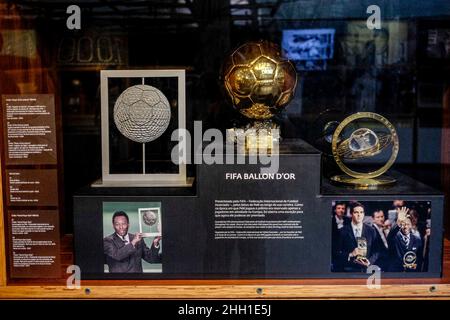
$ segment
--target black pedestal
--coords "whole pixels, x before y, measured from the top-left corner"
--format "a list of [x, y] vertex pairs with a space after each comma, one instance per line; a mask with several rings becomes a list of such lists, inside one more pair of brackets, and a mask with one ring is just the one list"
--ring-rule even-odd
[[[377, 191], [360, 191], [332, 185], [321, 176], [321, 153], [302, 141], [284, 141], [280, 148], [278, 172], [272, 174], [261, 174], [261, 169], [268, 165], [254, 164], [229, 164], [197, 165], [197, 174], [193, 188], [85, 188], [74, 196], [74, 225], [75, 259], [82, 271], [82, 277], [86, 279], [180, 279], [203, 278], [207, 279], [246, 278], [333, 278], [368, 277], [364, 272], [343, 273], [331, 271], [332, 215], [332, 204], [336, 201], [362, 201], [372, 207], [379, 203], [382, 207], [398, 198], [411, 203], [428, 203], [432, 209], [431, 234], [426, 272], [414, 272], [382, 273], [386, 277], [439, 277], [441, 272], [443, 195], [431, 188], [400, 174], [394, 174], [399, 182], [391, 188]], [[113, 202], [142, 203], [155, 202], [161, 203], [162, 219], [162, 273], [123, 274], [104, 273], [103, 237], [113, 232], [112, 223], [104, 232], [103, 210], [104, 204]]]

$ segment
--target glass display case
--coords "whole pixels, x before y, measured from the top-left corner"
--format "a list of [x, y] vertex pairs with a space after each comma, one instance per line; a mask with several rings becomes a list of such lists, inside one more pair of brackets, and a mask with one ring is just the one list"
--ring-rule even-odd
[[[450, 172], [450, 2], [441, 0], [423, 2], [383, 1], [375, 5], [369, 1], [188, 0], [148, 1], [26, 1], [0, 0], [0, 68], [1, 122], [0, 297], [113, 298], [125, 293], [130, 298], [237, 297], [245, 298], [346, 297], [449, 297], [448, 243]], [[370, 290], [374, 273], [381, 281], [381, 290]]]

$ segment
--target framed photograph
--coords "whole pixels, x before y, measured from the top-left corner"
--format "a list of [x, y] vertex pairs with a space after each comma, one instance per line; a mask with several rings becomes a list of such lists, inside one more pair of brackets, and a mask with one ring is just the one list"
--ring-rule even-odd
[[[132, 274], [136, 275], [148, 273], [163, 273], [162, 226], [162, 206], [161, 202], [103, 202], [103, 237], [104, 273], [124, 275], [125, 274]], [[139, 241], [135, 240], [138, 233], [146, 233]]]
[[441, 59], [450, 59], [450, 28], [438, 28], [434, 29], [429, 29], [427, 35], [427, 44], [426, 48], [428, 58]]
[[333, 201], [331, 213], [332, 233], [332, 259], [331, 272], [351, 272], [355, 273], [366, 272], [369, 266], [377, 266], [383, 272], [401, 273], [406, 272], [428, 272], [431, 228], [431, 201], [394, 200], [390, 201], [363, 201]]
[[140, 233], [142, 233], [144, 237], [156, 237], [162, 235], [161, 226], [162, 226], [161, 221], [161, 207], [154, 207], [152, 208], [138, 208], [139, 216], [139, 225]]
[[289, 29], [283, 30], [282, 45], [283, 49], [286, 51], [287, 57], [295, 63], [298, 70], [326, 70], [327, 64], [327, 60], [332, 59], [334, 55], [334, 43], [335, 29]]

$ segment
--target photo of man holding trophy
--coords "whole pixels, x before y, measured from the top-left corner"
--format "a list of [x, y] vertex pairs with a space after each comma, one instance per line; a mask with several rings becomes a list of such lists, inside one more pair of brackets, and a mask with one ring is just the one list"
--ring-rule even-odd
[[344, 272], [365, 272], [368, 266], [375, 263], [378, 258], [379, 250], [379, 242], [375, 230], [370, 226], [363, 222], [365, 215], [365, 208], [360, 202], [354, 202], [350, 209], [351, 213], [351, 221], [350, 225], [345, 226], [341, 229], [340, 242], [340, 250], [339, 254]]
[[421, 253], [422, 243], [421, 239], [412, 232], [412, 221], [410, 216], [408, 213], [409, 209], [405, 207], [399, 210], [397, 220], [397, 230], [390, 239], [391, 239], [390, 252], [390, 261], [388, 271], [395, 272], [399, 272], [403, 271], [408, 272], [413, 272], [420, 269], [422, 261]]
[[162, 226], [162, 206], [160, 202], [142, 202], [138, 201], [128, 202], [120, 201], [122, 202], [103, 202], [103, 239], [104, 273], [142, 274], [143, 273], [162, 273], [163, 269]]
[[[383, 272], [425, 272], [428, 268], [429, 253], [427, 249], [431, 233], [431, 201], [413, 201], [395, 200], [393, 201], [364, 201], [364, 203], [355, 201], [332, 201], [332, 209], [338, 204], [344, 208], [346, 212], [341, 216], [350, 219], [350, 223], [345, 225], [338, 230], [332, 240], [332, 255], [331, 268], [332, 272], [366, 272], [369, 266], [376, 265]], [[333, 209], [332, 215], [336, 214]]]

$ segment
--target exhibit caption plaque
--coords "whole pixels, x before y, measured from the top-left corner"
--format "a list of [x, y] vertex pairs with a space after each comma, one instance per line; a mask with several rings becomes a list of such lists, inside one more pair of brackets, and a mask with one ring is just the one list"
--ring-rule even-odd
[[30, 94], [26, 95], [2, 95], [3, 148], [4, 152], [3, 170], [5, 206], [9, 253], [10, 278], [58, 278], [60, 274], [60, 266], [59, 207], [57, 143], [54, 96], [50, 94]]
[[3, 111], [5, 158], [6, 165], [21, 164], [29, 165], [50, 164], [57, 164], [56, 153], [55, 114], [54, 99], [53, 95], [45, 94], [43, 95], [3, 95], [2, 101]]

